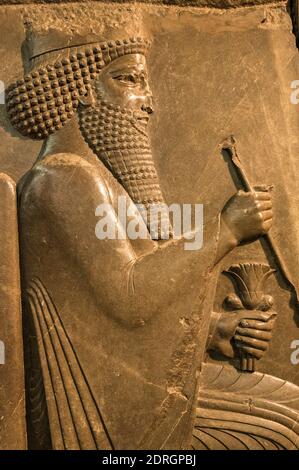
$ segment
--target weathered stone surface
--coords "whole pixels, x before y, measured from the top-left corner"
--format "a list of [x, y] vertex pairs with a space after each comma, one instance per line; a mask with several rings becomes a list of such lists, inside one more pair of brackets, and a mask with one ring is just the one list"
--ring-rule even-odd
[[19, 261], [17, 220], [16, 191], [14, 182], [1, 172], [0, 177], [1, 225], [0, 236], [0, 322], [1, 326], [0, 339], [0, 449], [26, 449], [26, 439], [24, 415], [25, 411], [24, 371], [21, 313]]
[[[140, 0], [139, 2], [135, 0], [107, 0], [107, 3], [143, 3], [150, 4], [175, 5], [184, 7], [186, 6], [209, 7], [219, 8], [240, 7], [256, 5], [271, 4], [286, 4], [287, 2], [283, 0]], [[1, 0], [1, 4], [30, 4], [35, 3], [39, 4], [56, 3], [60, 4], [67, 3], [73, 3], [77, 2], [84, 3], [90, 3], [90, 0], [20, 0]], [[98, 0], [99, 2], [103, 2], [103, 0]]]
[[[285, 2], [236, 2], [196, 1], [197, 9], [184, 2], [145, 2], [137, 3], [69, 2], [4, 5], [0, 8], [1, 34], [5, 63], [1, 79], [26, 101], [29, 110], [37, 106], [35, 123], [28, 120], [11, 93], [6, 100], [13, 126], [2, 108], [1, 128], [0, 169], [18, 181], [19, 203], [20, 259], [22, 274], [27, 406], [27, 434], [30, 448], [81, 449], [170, 448], [197, 447], [204, 434], [208, 448], [215, 448], [215, 440], [206, 437], [217, 421], [231, 417], [230, 430], [236, 433], [248, 425], [242, 436], [244, 447], [255, 449], [249, 436], [253, 426], [261, 448], [298, 448], [298, 428], [284, 423], [298, 412], [293, 397], [299, 387], [298, 365], [291, 361], [291, 343], [298, 338], [298, 307], [295, 293], [299, 291], [298, 153], [299, 147], [297, 106], [290, 102], [291, 83], [299, 77], [298, 52]], [[181, 241], [141, 240], [99, 240], [95, 235], [97, 205], [110, 202], [115, 209], [119, 195], [134, 202], [204, 203], [204, 243], [201, 251], [186, 251]], [[1, 433], [2, 447], [25, 447], [23, 408], [18, 408], [20, 421], [6, 437]], [[24, 97], [23, 84], [14, 81], [25, 76], [35, 94], [54, 104], [48, 115], [34, 95]], [[284, 397], [274, 391], [284, 382], [288, 405], [278, 418], [275, 413]], [[22, 396], [22, 377], [0, 389]], [[223, 432], [223, 448], [238, 448], [240, 441]], [[248, 395], [242, 390], [260, 382], [271, 398], [264, 400], [259, 388]], [[148, 53], [146, 42], [128, 39], [135, 35], [152, 40]], [[258, 412], [252, 415], [244, 400], [253, 400]], [[70, 63], [85, 73], [70, 76]], [[242, 163], [241, 176], [233, 164], [237, 155]], [[229, 404], [223, 403], [220, 391], [223, 382]], [[50, 87], [39, 92], [39, 75]], [[32, 43], [20, 53], [27, 32]], [[11, 416], [5, 407], [0, 400], [0, 416]], [[14, 275], [18, 270], [18, 261], [12, 252]], [[67, 96], [68, 102], [56, 102], [57, 96]], [[75, 87], [61, 93], [67, 82]], [[250, 193], [236, 196], [237, 188]], [[231, 284], [237, 273], [242, 282]], [[10, 270], [4, 262], [3, 272], [10, 275]], [[16, 347], [21, 349], [21, 339], [15, 338]], [[108, 45], [110, 40], [129, 41]], [[54, 78], [50, 66], [57, 64]], [[18, 233], [14, 217], [12, 232]], [[21, 134], [39, 138], [36, 142]], [[238, 415], [238, 407], [242, 407], [242, 420]]]

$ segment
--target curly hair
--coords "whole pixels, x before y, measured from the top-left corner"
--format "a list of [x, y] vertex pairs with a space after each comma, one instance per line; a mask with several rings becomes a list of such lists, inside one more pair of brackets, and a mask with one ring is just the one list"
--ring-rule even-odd
[[79, 97], [87, 94], [91, 87], [91, 83], [97, 76], [102, 69], [115, 59], [124, 55], [137, 53], [145, 55], [150, 44], [148, 40], [140, 37], [133, 37], [128, 39], [105, 42], [92, 43], [65, 49], [65, 56], [51, 64], [42, 62], [38, 67], [10, 86], [7, 90], [6, 100], [8, 115], [12, 125], [23, 135], [35, 139], [44, 139], [58, 130], [73, 116], [79, 105]]

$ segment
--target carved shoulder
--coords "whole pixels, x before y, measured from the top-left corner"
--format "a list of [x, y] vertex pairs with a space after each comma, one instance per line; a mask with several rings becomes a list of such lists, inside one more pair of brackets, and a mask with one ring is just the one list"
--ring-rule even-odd
[[83, 205], [90, 203], [110, 202], [112, 197], [110, 179], [111, 177], [106, 169], [100, 162], [93, 164], [85, 160], [84, 158], [74, 154], [69, 154], [62, 153], [48, 156], [43, 160], [36, 163], [32, 169], [26, 176], [20, 189], [22, 205], [23, 208], [30, 203], [44, 208], [53, 205], [60, 207], [67, 204], [71, 201], [79, 201]]

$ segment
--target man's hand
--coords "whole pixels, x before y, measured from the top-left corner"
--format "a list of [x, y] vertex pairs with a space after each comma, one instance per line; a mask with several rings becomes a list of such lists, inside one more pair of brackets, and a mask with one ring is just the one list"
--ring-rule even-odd
[[237, 244], [243, 241], [251, 241], [268, 232], [272, 224], [273, 213], [272, 210], [272, 205], [269, 186], [260, 186], [255, 188], [255, 190], [251, 192], [240, 191], [227, 202], [221, 214], [222, 221], [233, 235]]
[[209, 342], [208, 349], [218, 351], [224, 355], [231, 358], [235, 357], [237, 350], [241, 352], [249, 354], [258, 359], [262, 358], [265, 353], [268, 349], [269, 342], [271, 339], [276, 316], [276, 312], [272, 310], [267, 312], [257, 311], [240, 310], [236, 312], [213, 313], [215, 325]]

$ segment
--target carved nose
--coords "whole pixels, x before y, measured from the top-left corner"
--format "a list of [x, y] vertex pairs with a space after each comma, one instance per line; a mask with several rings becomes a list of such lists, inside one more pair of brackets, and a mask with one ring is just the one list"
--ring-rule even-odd
[[142, 111], [149, 113], [147, 114], [152, 114], [154, 112], [152, 104], [146, 104], [148, 105], [143, 104], [141, 107]]

